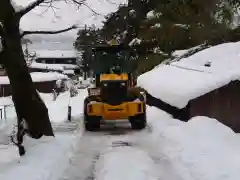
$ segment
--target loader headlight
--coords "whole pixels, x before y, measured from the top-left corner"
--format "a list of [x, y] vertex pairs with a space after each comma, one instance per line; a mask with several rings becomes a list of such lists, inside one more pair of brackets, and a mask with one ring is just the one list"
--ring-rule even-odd
[[88, 111], [90, 114], [93, 110], [92, 105], [89, 105], [88, 107]]
[[89, 89], [89, 95], [92, 96], [96, 96], [100, 95], [100, 89], [96, 89], [92, 88], [94, 89]]
[[125, 83], [121, 83], [121, 86], [125, 86], [126, 84]]
[[138, 112], [142, 112], [142, 105], [140, 104], [138, 104]]

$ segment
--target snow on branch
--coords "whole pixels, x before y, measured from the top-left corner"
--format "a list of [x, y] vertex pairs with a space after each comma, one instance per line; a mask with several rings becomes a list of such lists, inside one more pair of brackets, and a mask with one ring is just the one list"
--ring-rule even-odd
[[57, 34], [69, 31], [78, 28], [76, 27], [78, 26], [74, 25], [70, 27], [65, 29], [53, 31], [23, 31], [23, 34], [22, 32], [21, 37], [26, 36], [24, 35], [37, 34]]
[[95, 10], [88, 4], [87, 4], [85, 0], [79, 0], [81, 1], [76, 0], [72, 0], [72, 2], [73, 2], [79, 6], [85, 6], [86, 7], [96, 15], [98, 15], [103, 16], [103, 15], [99, 13]]
[[[38, 6], [46, 0], [37, 0], [31, 3], [27, 6], [18, 12], [19, 15], [22, 16], [26, 14], [36, 7]], [[49, 2], [51, 2], [50, 0]]]

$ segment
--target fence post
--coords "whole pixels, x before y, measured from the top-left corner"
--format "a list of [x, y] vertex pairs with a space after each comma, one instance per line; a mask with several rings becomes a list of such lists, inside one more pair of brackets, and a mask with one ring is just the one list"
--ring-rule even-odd
[[68, 106], [68, 121], [71, 122], [71, 106]]

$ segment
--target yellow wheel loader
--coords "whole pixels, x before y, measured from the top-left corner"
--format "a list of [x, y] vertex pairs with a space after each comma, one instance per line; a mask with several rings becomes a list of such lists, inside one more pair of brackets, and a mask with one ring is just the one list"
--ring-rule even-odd
[[[121, 120], [125, 120], [130, 122], [132, 129], [142, 129], [146, 127], [146, 106], [144, 94], [135, 88], [135, 81], [131, 73], [127, 73], [123, 72], [119, 66], [115, 66], [110, 70], [106, 70], [102, 72], [96, 74], [95, 79], [95, 83], [94, 87], [88, 87], [88, 95], [85, 99], [84, 104], [84, 119], [85, 129], [89, 131], [95, 131], [99, 129], [101, 124], [108, 121]], [[109, 47], [101, 47], [99, 51], [107, 50], [108, 53]], [[112, 53], [112, 47], [111, 48], [110, 48]], [[113, 56], [110, 57], [113, 58]]]

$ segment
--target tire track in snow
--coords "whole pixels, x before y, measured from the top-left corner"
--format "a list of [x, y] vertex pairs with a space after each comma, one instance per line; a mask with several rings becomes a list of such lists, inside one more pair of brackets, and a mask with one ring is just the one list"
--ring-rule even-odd
[[158, 177], [155, 179], [164, 180], [176, 180], [176, 175], [168, 175], [168, 170], [164, 167], [167, 162], [163, 158], [159, 157], [159, 154], [156, 150], [156, 144], [148, 139], [150, 138], [149, 134], [153, 131], [152, 130], [151, 126], [147, 126], [144, 130], [139, 131], [135, 131], [131, 130], [129, 126], [120, 126], [118, 127], [103, 128], [98, 132], [85, 132], [80, 140], [74, 155], [70, 161], [69, 166], [60, 180], [94, 180], [95, 168], [96, 163], [107, 148], [111, 147], [115, 148], [120, 147], [132, 147], [146, 152], [152, 160], [155, 166], [154, 168], [158, 173]]

